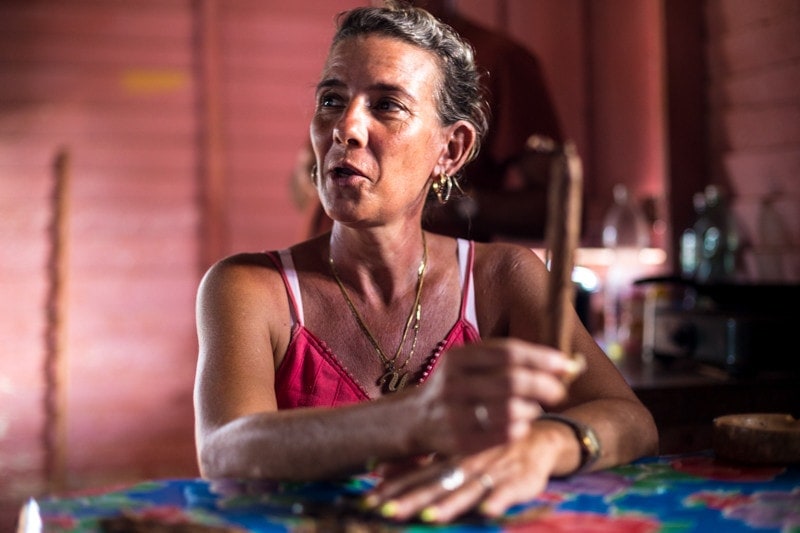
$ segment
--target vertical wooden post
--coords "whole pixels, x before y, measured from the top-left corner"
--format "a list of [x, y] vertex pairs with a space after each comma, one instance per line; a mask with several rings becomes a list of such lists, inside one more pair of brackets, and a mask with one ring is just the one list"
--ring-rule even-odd
[[226, 201], [221, 115], [220, 88], [220, 66], [218, 16], [218, 0], [196, 0], [195, 4], [197, 65], [197, 78], [199, 102], [199, 124], [201, 136], [199, 145], [200, 217], [201, 215], [200, 238], [201, 270], [205, 269], [221, 257], [225, 251], [227, 232]]
[[52, 216], [50, 228], [50, 255], [47, 266], [49, 285], [45, 306], [47, 316], [45, 338], [46, 351], [44, 363], [45, 389], [44, 399], [45, 423], [43, 434], [45, 457], [44, 463], [45, 477], [51, 491], [62, 491], [67, 485], [67, 396], [68, 374], [67, 345], [69, 238], [69, 220], [71, 163], [69, 151], [65, 148], [56, 153], [53, 169], [54, 183], [52, 201]]

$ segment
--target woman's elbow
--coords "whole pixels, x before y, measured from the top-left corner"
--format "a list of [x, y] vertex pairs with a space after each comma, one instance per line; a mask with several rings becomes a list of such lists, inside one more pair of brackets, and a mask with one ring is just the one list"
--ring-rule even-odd
[[197, 449], [197, 459], [200, 476], [207, 479], [216, 479], [241, 477], [241, 472], [236, 471], [235, 464], [233, 464], [229, 447], [224, 445], [218, 433], [213, 432], [197, 437], [196, 441]]
[[227, 477], [225, 472], [220, 466], [217, 457], [219, 454], [213, 450], [213, 446], [198, 440], [197, 449], [197, 459], [200, 476], [206, 479], [215, 479]]
[[641, 434], [642, 451], [641, 452], [643, 456], [650, 456], [658, 454], [660, 448], [658, 428], [650, 412], [645, 407], [646, 416], [644, 419]]

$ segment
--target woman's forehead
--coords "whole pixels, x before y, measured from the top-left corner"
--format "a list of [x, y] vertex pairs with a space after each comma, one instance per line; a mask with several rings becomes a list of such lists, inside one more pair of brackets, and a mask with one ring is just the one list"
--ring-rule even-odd
[[332, 47], [323, 70], [322, 78], [333, 77], [344, 80], [355, 77], [366, 76], [377, 79], [388, 78], [384, 81], [400, 82], [404, 80], [408, 83], [418, 84], [424, 81], [432, 84], [440, 74], [436, 56], [431, 52], [397, 38], [381, 35], [372, 34], [346, 38]]

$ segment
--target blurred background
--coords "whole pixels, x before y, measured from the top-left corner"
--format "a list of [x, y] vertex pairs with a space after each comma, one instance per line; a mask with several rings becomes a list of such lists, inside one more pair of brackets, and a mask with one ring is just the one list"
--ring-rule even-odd
[[[156, 477], [196, 476], [193, 441], [192, 386], [196, 356], [194, 297], [201, 275], [214, 261], [234, 252], [277, 249], [307, 236], [312, 212], [294, 199], [289, 179], [307, 135], [315, 85], [339, 11], [369, 2], [349, 0], [3, 0], [0, 6], [0, 528], [26, 497], [52, 491], [77, 490]], [[539, 57], [566, 138], [575, 141], [585, 169], [583, 246], [587, 254], [603, 246], [602, 229], [614, 199], [613, 186], [620, 183], [647, 214], [651, 248], [663, 251], [659, 273], [679, 273], [681, 236], [697, 219], [692, 197], [710, 185], [725, 191], [740, 228], [738, 281], [798, 284], [800, 273], [800, 2], [787, 0], [457, 0], [456, 7], [465, 16], [513, 37]]]

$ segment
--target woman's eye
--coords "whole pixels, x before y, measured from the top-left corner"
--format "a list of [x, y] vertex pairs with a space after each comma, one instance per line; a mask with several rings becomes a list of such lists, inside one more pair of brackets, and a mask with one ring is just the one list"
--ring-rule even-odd
[[404, 108], [399, 103], [391, 99], [381, 99], [372, 107], [375, 109], [381, 111], [400, 111]]
[[320, 96], [318, 102], [319, 107], [332, 107], [341, 105], [341, 99], [335, 94], [327, 93]]

